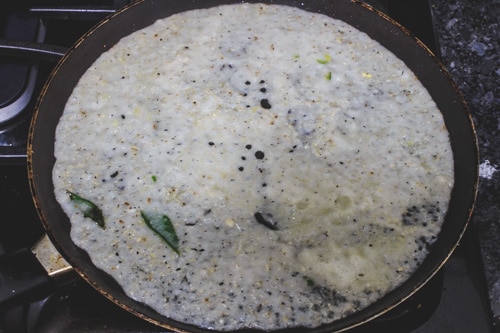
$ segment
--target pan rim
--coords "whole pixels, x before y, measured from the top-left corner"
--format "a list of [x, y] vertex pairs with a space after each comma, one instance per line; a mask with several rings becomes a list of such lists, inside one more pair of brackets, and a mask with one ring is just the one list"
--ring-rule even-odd
[[[391, 295], [406, 285], [407, 281], [375, 303], [389, 303], [381, 311], [369, 311], [365, 314], [365, 309], [371, 309], [371, 306], [355, 313], [355, 314], [328, 324], [320, 326], [311, 331], [318, 332], [342, 331], [356, 327], [374, 319], [386, 313], [412, 296], [434, 276], [451, 256], [465, 232], [471, 218], [477, 194], [479, 178], [479, 154], [478, 143], [473, 120], [468, 110], [465, 100], [445, 68], [429, 49], [402, 26], [384, 14], [372, 8], [358, 0], [347, 0], [343, 3], [351, 3], [366, 9], [392, 25], [409, 40], [413, 40], [428, 56], [450, 85], [455, 92], [458, 107], [465, 117], [471, 134], [468, 138], [471, 142], [473, 171], [469, 170], [471, 179], [466, 180], [473, 185], [468, 190], [468, 200], [467, 207], [462, 216], [463, 220], [453, 236], [454, 241], [450, 241], [442, 256], [427, 267], [423, 275], [421, 267], [414, 273], [420, 276], [402, 298], [392, 299]], [[58, 239], [46, 211], [49, 209], [40, 196], [41, 191], [38, 182], [38, 163], [41, 158], [37, 154], [39, 146], [36, 141], [42, 126], [40, 122], [40, 114], [48, 109], [46, 100], [56, 76], [71, 62], [74, 53], [79, 51], [82, 44], [86, 43], [101, 29], [123, 15], [128, 14], [135, 8], [145, 3], [152, 3], [156, 1], [139, 0], [114, 14], [100, 23], [86, 34], [74, 45], [57, 65], [44, 87], [36, 106], [29, 130], [27, 159], [29, 184], [37, 211], [51, 240], [68, 262], [73, 266], [80, 276], [106, 297], [121, 307], [139, 317], [159, 326], [179, 331], [199, 331], [195, 328], [181, 325], [177, 326], [177, 322], [164, 322], [148, 315], [124, 303], [106, 290], [90, 276], [86, 269], [81, 269], [78, 263], [80, 259], [74, 260], [74, 256], [68, 255], [65, 247]], [[239, 1], [223, 0], [222, 3], [260, 2], [261, 1]], [[270, 3], [290, 2], [284, 1], [270, 1]], [[111, 47], [107, 44], [104, 49]], [[210, 1], [219, 3], [221, 1]], [[201, 333], [207, 330], [200, 330]], [[246, 330], [237, 330], [241, 332]]]

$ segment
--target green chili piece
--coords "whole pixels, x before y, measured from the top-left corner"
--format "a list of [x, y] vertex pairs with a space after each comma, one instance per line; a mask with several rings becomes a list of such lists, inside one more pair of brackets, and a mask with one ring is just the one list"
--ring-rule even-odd
[[179, 241], [176, 232], [172, 223], [170, 219], [167, 215], [161, 215], [147, 214], [141, 211], [141, 216], [146, 224], [155, 232], [162, 237], [171, 248], [179, 255]]
[[102, 211], [98, 206], [89, 200], [82, 197], [72, 192], [68, 191], [67, 192], [69, 195], [70, 200], [75, 203], [78, 209], [82, 212], [84, 217], [92, 219], [95, 222], [103, 229], [105, 229], [105, 223]]
[[330, 63], [331, 59], [331, 56], [327, 54], [326, 53], [323, 59], [317, 59], [316, 61], [321, 64], [326, 64]]

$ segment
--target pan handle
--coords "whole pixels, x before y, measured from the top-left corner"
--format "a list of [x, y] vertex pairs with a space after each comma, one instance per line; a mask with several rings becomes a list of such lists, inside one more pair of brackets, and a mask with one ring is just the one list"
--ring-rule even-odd
[[8, 254], [4, 254], [0, 256], [0, 310], [16, 305], [29, 303], [43, 298], [51, 293], [56, 289], [72, 283], [78, 278], [78, 274], [74, 270], [63, 258], [56, 249], [45, 233], [31, 250], [24, 248]]
[[52, 292], [55, 286], [53, 281], [49, 276], [47, 272], [34, 255], [29, 249], [21, 249], [14, 252], [0, 256], [0, 309], [6, 308], [15, 305], [25, 303], [43, 298]]

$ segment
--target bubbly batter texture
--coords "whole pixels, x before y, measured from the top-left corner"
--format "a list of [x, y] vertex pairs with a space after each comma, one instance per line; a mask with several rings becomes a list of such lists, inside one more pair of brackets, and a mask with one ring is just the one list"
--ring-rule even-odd
[[[99, 58], [82, 77], [68, 101], [57, 130], [53, 176], [56, 197], [71, 220], [71, 239], [88, 252], [94, 263], [114, 277], [130, 297], [145, 303], [167, 317], [216, 330], [230, 330], [245, 327], [272, 329], [294, 326], [312, 327], [342, 318], [369, 305], [406, 280], [424, 259], [442, 224], [453, 185], [453, 156], [442, 116], [428, 93], [407, 66], [371, 38], [343, 22], [325, 16], [279, 5], [239, 4], [181, 13], [164, 19], [126, 37]], [[144, 222], [140, 212], [168, 216], [179, 240], [178, 254]], [[101, 208], [105, 229], [86, 216], [66, 191], [77, 194]]]

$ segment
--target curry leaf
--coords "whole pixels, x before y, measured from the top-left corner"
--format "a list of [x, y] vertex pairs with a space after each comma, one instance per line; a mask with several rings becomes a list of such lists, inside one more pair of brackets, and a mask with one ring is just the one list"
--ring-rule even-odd
[[105, 229], [105, 223], [102, 211], [98, 206], [89, 200], [69, 191], [67, 191], [69, 195], [70, 200], [75, 203], [77, 208], [82, 212], [84, 217], [92, 219], [95, 222], [103, 229]]
[[163, 214], [161, 215], [147, 214], [141, 211], [141, 216], [146, 224], [155, 232], [162, 237], [171, 248], [179, 255], [179, 241], [174, 227], [169, 217]]

